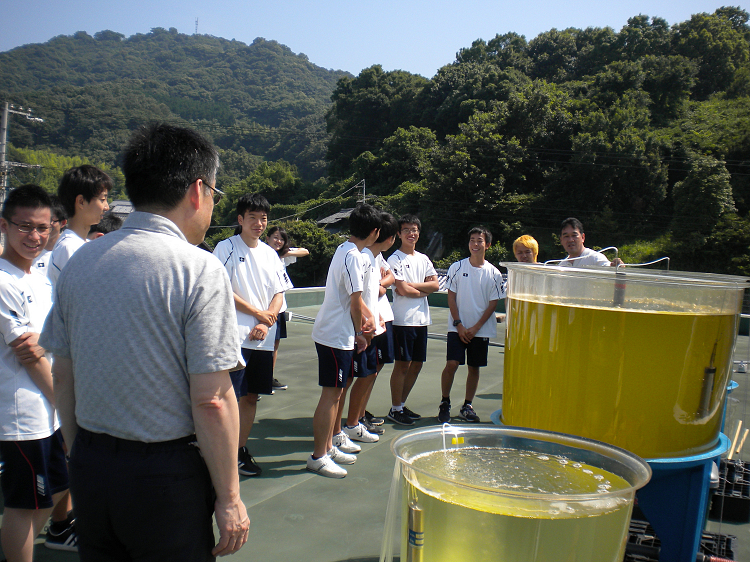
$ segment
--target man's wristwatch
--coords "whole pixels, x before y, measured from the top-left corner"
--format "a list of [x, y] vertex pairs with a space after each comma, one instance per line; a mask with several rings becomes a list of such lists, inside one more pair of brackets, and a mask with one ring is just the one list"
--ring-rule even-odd
[[453, 321], [453, 326], [456, 327], [460, 324], [462, 323], [460, 319], [457, 319]]
[[363, 336], [364, 331], [363, 333], [363, 331], [357, 331], [359, 332], [355, 332], [355, 337], [362, 336]]

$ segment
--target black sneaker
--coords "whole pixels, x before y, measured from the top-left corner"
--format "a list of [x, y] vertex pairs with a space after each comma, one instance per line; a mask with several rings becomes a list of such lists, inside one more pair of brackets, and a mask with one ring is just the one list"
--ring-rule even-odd
[[476, 423], [480, 423], [480, 418], [475, 412], [471, 404], [464, 404], [461, 408], [459, 414], [460, 417], [469, 422]]
[[396, 411], [391, 409], [388, 414], [387, 418], [399, 425], [410, 426], [414, 425], [414, 420], [408, 416], [405, 412]]
[[451, 419], [450, 412], [451, 407], [450, 403], [442, 400], [439, 406], [438, 421], [441, 423], [449, 423]]
[[359, 421], [367, 430], [369, 432], [373, 434], [379, 435], [383, 435], [386, 431], [381, 427], [372, 425], [365, 417], [361, 417]]
[[240, 475], [253, 477], [261, 474], [262, 470], [255, 462], [253, 457], [250, 454], [246, 447], [239, 448], [238, 457], [238, 471]]
[[371, 425], [375, 426], [379, 426], [384, 424], [385, 419], [378, 417], [376, 417], [368, 411], [365, 412], [365, 417]]
[[272, 384], [272, 388], [275, 390], [285, 390], [289, 387], [285, 384], [281, 383], [278, 379], [274, 378], [273, 379]]
[[74, 520], [68, 525], [58, 530], [58, 525], [53, 523], [48, 527], [46, 535], [45, 546], [50, 549], [74, 552], [78, 552], [77, 539], [77, 535], [75, 529], [75, 522]]
[[417, 421], [421, 419], [421, 415], [418, 414], [412, 411], [405, 406], [403, 408], [403, 413], [413, 420]]

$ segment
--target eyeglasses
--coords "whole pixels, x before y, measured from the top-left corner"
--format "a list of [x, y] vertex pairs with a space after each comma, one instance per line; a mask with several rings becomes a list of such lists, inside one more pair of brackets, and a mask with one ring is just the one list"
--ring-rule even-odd
[[405, 228], [401, 230], [402, 235], [403, 234], [415, 234], [419, 233], [419, 229], [415, 228]]
[[41, 235], [45, 235], [49, 233], [50, 229], [50, 225], [42, 225], [34, 226], [27, 224], [19, 224], [9, 219], [5, 219], [10, 223], [16, 226], [19, 232], [25, 234], [29, 234], [35, 230]]
[[202, 180], [203, 184], [211, 189], [213, 193], [213, 199], [214, 205], [217, 205], [222, 199], [225, 195], [225, 193], [214, 186], [211, 186], [205, 179], [201, 178], [196, 178]]

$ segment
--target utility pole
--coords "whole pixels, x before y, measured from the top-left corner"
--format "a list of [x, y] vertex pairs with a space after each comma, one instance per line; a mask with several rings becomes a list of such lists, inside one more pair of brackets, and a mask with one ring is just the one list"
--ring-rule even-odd
[[196, 16], [195, 23], [195, 33], [197, 36], [198, 32], [198, 21], [199, 21], [197, 17]]
[[7, 133], [9, 114], [15, 114], [25, 116], [28, 120], [41, 123], [43, 119], [32, 117], [31, 112], [31, 108], [16, 107], [4, 101], [2, 113], [0, 120], [0, 206], [4, 203], [7, 191], [9, 170], [12, 167], [41, 168], [41, 166], [14, 162], [6, 162], [6, 156]]
[[366, 192], [365, 179], [363, 179], [362, 182], [362, 202], [363, 204], [366, 203]]

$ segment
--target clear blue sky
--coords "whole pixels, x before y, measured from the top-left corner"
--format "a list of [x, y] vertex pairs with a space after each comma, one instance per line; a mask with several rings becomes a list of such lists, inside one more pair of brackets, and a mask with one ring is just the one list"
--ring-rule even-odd
[[44, 42], [55, 36], [85, 31], [91, 34], [107, 29], [130, 35], [149, 32], [153, 27], [176, 28], [180, 33], [193, 34], [198, 17], [198, 32], [249, 43], [259, 36], [285, 44], [294, 52], [306, 54], [311, 62], [324, 68], [341, 69], [355, 74], [374, 64], [380, 64], [387, 70], [402, 69], [431, 78], [440, 67], [454, 61], [456, 52], [479, 38], [488, 40], [499, 34], [514, 31], [530, 39], [552, 28], [613, 27], [617, 32], [626, 24], [628, 18], [640, 14], [663, 17], [670, 24], [682, 22], [695, 13], [713, 11], [723, 5], [742, 5], [730, 1], [710, 0], [616, 0], [611, 2], [599, 0], [523, 0], [512, 2], [497, 0], [387, 0], [365, 2], [354, 0], [222, 0], [64, 0], [4, 0], [0, 12], [0, 51], [6, 51], [24, 44]]

